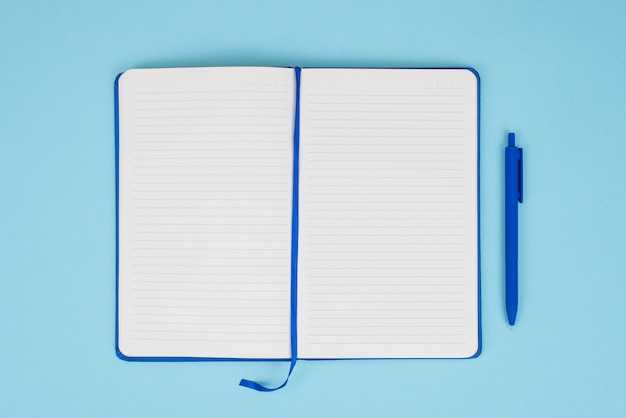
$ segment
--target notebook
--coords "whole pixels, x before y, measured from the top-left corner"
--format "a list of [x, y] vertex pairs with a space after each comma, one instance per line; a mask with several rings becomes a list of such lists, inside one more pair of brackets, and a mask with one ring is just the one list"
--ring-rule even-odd
[[123, 72], [116, 81], [117, 161], [117, 354], [125, 360], [210, 359], [283, 359], [470, 358], [480, 352], [479, 287], [478, 149], [479, 83], [477, 73], [468, 69], [370, 69], [235, 67], [136, 69]]

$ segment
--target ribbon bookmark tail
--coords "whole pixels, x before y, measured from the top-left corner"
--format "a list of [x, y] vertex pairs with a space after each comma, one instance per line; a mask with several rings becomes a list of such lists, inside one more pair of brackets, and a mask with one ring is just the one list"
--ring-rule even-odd
[[256, 382], [249, 380], [245, 379], [241, 379], [239, 386], [246, 387], [257, 391], [264, 392], [270, 392], [275, 391], [284, 387], [288, 382], [290, 376], [294, 368], [296, 363], [296, 359], [292, 359], [288, 375], [283, 383], [277, 387], [271, 388], [264, 386]]

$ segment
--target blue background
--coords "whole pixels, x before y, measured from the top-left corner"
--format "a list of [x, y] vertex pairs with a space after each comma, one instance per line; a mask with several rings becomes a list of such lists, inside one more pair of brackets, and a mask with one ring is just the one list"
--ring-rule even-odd
[[[0, 416], [326, 416], [621, 416], [626, 413], [626, 51], [626, 2], [620, 1], [358, 1], [321, 0], [211, 1], [45, 1], [3, 0], [0, 17]], [[279, 362], [127, 363], [115, 357], [115, 203], [113, 82], [116, 74], [131, 67], [216, 65], [475, 67], [482, 77], [481, 178], [483, 353], [474, 360], [344, 361], [299, 362], [288, 387], [269, 395], [236, 386], [241, 377], [279, 382], [289, 365]], [[512, 332], [506, 323], [503, 289], [503, 149], [509, 129], [516, 131], [525, 153], [525, 203], [520, 206], [520, 308], [517, 325]]]

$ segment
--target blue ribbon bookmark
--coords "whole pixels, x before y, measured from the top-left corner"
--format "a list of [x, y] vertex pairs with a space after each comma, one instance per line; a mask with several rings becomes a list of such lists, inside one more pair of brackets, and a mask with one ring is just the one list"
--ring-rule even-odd
[[269, 388], [256, 382], [245, 379], [241, 379], [239, 385], [248, 388], [263, 392], [271, 392], [285, 387], [297, 362], [297, 285], [298, 235], [298, 206], [299, 160], [299, 128], [300, 98], [300, 78], [301, 68], [295, 67], [296, 88], [295, 97], [294, 132], [293, 173], [292, 219], [291, 268], [290, 315], [290, 334], [291, 360], [288, 374], [284, 382], [280, 385], [273, 388]]
[[295, 366], [297, 359], [296, 357], [292, 357], [290, 367], [287, 378], [285, 380], [282, 384], [278, 386], [273, 388], [269, 388], [260, 384], [256, 382], [245, 379], [241, 379], [239, 385], [245, 387], [256, 390], [262, 392], [270, 392], [275, 391], [282, 388], [287, 385], [290, 376]]

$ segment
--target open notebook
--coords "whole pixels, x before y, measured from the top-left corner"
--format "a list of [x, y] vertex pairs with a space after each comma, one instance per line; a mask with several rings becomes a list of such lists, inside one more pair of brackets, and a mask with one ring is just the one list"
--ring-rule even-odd
[[289, 359], [297, 348], [297, 357], [307, 359], [348, 358], [466, 358], [479, 353], [478, 118], [478, 77], [467, 69], [303, 69], [252, 67], [128, 70], [117, 80], [118, 162], [118, 354], [124, 359], [185, 358]]

